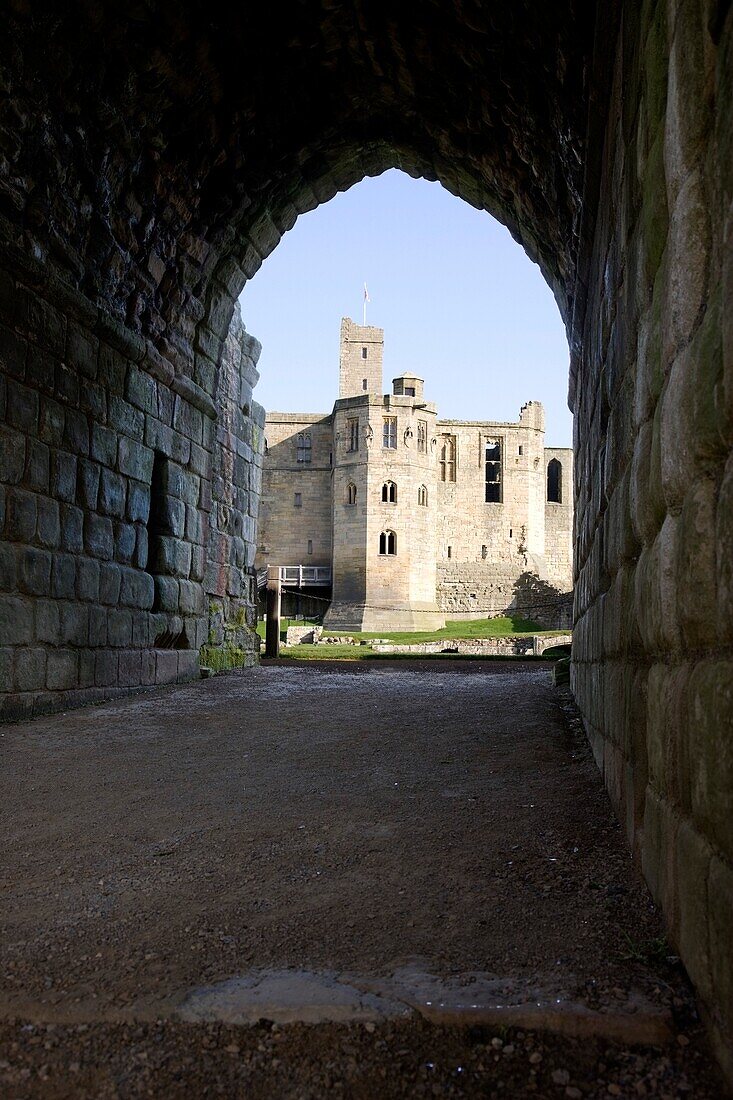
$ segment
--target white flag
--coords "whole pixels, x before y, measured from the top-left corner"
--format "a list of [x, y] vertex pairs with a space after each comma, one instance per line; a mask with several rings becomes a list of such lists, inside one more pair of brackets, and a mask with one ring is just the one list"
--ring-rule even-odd
[[368, 292], [367, 285], [365, 282], [364, 287], [364, 302], [370, 302], [370, 298]]

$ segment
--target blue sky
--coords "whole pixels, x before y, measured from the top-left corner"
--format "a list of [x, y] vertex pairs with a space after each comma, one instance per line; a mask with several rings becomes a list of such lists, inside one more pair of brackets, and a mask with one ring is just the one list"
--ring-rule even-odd
[[245, 327], [263, 343], [256, 399], [268, 409], [282, 411], [329, 412], [337, 395], [339, 328], [342, 315], [361, 322], [364, 281], [369, 287], [368, 323], [385, 329], [384, 391], [389, 393], [391, 377], [410, 369], [424, 378], [426, 399], [436, 402], [440, 417], [517, 421], [520, 407], [528, 399], [540, 400], [546, 408], [546, 445], [571, 446], [572, 418], [567, 406], [568, 350], [564, 329], [552, 295], [538, 268], [497, 221], [449, 194], [439, 184], [410, 178], [395, 170], [361, 183], [299, 219], [240, 297]]

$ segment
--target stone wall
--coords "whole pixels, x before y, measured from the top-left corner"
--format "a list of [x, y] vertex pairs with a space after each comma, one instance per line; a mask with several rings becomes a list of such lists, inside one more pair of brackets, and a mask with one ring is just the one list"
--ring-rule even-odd
[[437, 564], [437, 591], [439, 607], [451, 618], [495, 617], [513, 614], [538, 623], [546, 629], [570, 629], [573, 619], [573, 593], [561, 590], [539, 577], [537, 573], [526, 570], [513, 576], [501, 568], [491, 569], [480, 563], [443, 561]]
[[705, 1005], [729, 1071], [733, 1072], [733, 931], [733, 554], [733, 119], [733, 10], [729, 5], [683, 0], [624, 3], [600, 175], [600, 206], [585, 266], [590, 281], [573, 389], [576, 432], [576, 597], [572, 684], [599, 767], [654, 896], [664, 910], [672, 938]]
[[237, 305], [224, 346], [216, 394], [217, 417], [213, 460], [212, 507], [209, 516], [207, 563], [204, 580], [209, 612], [209, 634], [201, 657], [205, 663], [215, 663], [217, 668], [240, 667], [253, 664], [259, 651], [259, 641], [256, 635], [257, 599], [255, 560], [258, 513], [261, 492], [265, 412], [253, 399], [253, 389], [259, 378], [256, 366], [261, 350], [259, 342], [245, 332]]

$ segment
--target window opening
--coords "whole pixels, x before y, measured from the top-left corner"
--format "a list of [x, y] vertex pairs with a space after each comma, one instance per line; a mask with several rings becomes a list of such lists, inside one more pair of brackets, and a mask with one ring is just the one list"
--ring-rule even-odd
[[311, 464], [312, 443], [310, 433], [299, 433], [297, 437], [297, 462], [300, 463]]
[[397, 554], [397, 544], [395, 531], [385, 531], [380, 534], [379, 545], [379, 554], [383, 556], [388, 555], [392, 556]]
[[312, 540], [308, 540], [307, 545], [307, 553], [308, 555], [312, 555], [313, 551], [313, 544]]
[[383, 417], [383, 448], [396, 449], [397, 445], [397, 417]]
[[482, 545], [481, 550], [481, 555], [482, 559], [486, 559], [488, 555], [488, 549], [487, 545]]
[[363, 391], [367, 391], [368, 387], [368, 380], [365, 378], [363, 378], [362, 383], [362, 387]]
[[346, 501], [348, 505], [355, 505], [357, 498], [357, 489], [356, 485], [352, 482], [350, 482], [347, 487], [347, 499]]
[[418, 489], [418, 505], [423, 506], [427, 506], [428, 498], [427, 489], [425, 485], [421, 485]]
[[450, 559], [452, 558], [452, 546], [448, 544], [447, 549], [447, 558]]
[[417, 446], [418, 452], [427, 453], [427, 422], [423, 420], [418, 420], [417, 425]]
[[348, 438], [348, 450], [351, 452], [356, 452], [359, 448], [359, 418], [350, 418], [347, 420]]
[[499, 441], [487, 441], [485, 449], [485, 502], [501, 502], [501, 445]]
[[562, 503], [562, 465], [556, 458], [550, 460], [547, 469], [547, 502]]
[[523, 445], [519, 445], [518, 448], [518, 455], [522, 456], [524, 453], [524, 449]]
[[302, 494], [299, 492], [294, 492], [294, 507], [298, 508], [302, 507]]
[[416, 393], [415, 387], [405, 387], [404, 392], [406, 396], [415, 397]]
[[455, 482], [456, 478], [456, 441], [455, 436], [449, 435], [442, 435], [439, 456], [440, 477], [443, 482]]
[[391, 503], [396, 503], [397, 491], [396, 483], [392, 481], [386, 481], [382, 487], [382, 502]]
[[363, 346], [361, 350], [361, 356], [363, 360], [366, 360], [368, 355], [368, 351], [367, 347]]

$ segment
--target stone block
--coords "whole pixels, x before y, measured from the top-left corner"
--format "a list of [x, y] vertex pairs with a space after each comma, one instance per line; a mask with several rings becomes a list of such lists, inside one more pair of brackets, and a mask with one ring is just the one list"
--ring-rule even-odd
[[86, 510], [93, 511], [97, 510], [101, 469], [99, 465], [84, 459], [79, 459], [77, 470], [77, 503]]
[[178, 682], [184, 682], [200, 678], [200, 664], [198, 650], [180, 650], [178, 653], [178, 671], [177, 678]]
[[727, 1029], [727, 1039], [733, 1031], [733, 937], [731, 933], [731, 914], [733, 910], [733, 870], [730, 865], [715, 855], [711, 861], [707, 893], [709, 928], [709, 951], [712, 962], [712, 984], [714, 998]]
[[132, 620], [130, 611], [126, 610], [112, 609], [108, 612], [107, 624], [108, 640], [109, 645], [117, 647], [130, 646], [132, 638]]
[[7, 387], [7, 406], [6, 417], [9, 425], [32, 436], [36, 436], [38, 431], [40, 408], [40, 402], [38, 392], [8, 378]]
[[77, 457], [67, 452], [55, 451], [52, 456], [51, 469], [51, 492], [57, 500], [73, 503], [76, 498], [77, 476]]
[[729, 643], [733, 641], [733, 554], [730, 549], [733, 545], [733, 454], [726, 465], [717, 503], [715, 534], [715, 547], [717, 567], [718, 597], [718, 609], [717, 622], [721, 637]]
[[25, 486], [29, 489], [39, 493], [48, 494], [50, 482], [50, 454], [49, 449], [44, 443], [31, 439], [27, 446], [27, 457], [23, 480]]
[[5, 647], [0, 649], [0, 684], [3, 687], [3, 691], [8, 690], [13, 681], [13, 670], [14, 656], [17, 651], [15, 647]]
[[105, 514], [121, 518], [125, 514], [126, 492], [126, 482], [123, 477], [108, 469], [102, 469], [101, 473], [99, 493], [99, 510]]
[[56, 600], [36, 600], [34, 604], [34, 633], [37, 641], [53, 645], [58, 644], [60, 633], [60, 603]]
[[119, 657], [118, 676], [118, 683], [120, 687], [138, 687], [141, 683], [142, 676], [141, 657], [141, 653], [139, 649], [134, 649], [120, 653]]
[[64, 355], [67, 322], [62, 313], [51, 305], [37, 294], [30, 294], [28, 300], [28, 321], [29, 329], [40, 344], [56, 356]]
[[116, 522], [114, 526], [115, 544], [115, 557], [118, 562], [126, 564], [132, 561], [134, 555], [136, 544], [136, 532], [135, 528], [132, 524], [126, 523]]
[[156, 670], [156, 655], [154, 650], [143, 650], [141, 653], [141, 684], [145, 686], [155, 684]]
[[[35, 691], [42, 690], [46, 684], [46, 651], [41, 648], [19, 647], [16, 652], [12, 683], [15, 691]], [[2, 682], [6, 684], [11, 684], [9, 679]]]
[[79, 599], [96, 602], [99, 600], [100, 565], [96, 560], [82, 557], [77, 560], [76, 577], [76, 594]]
[[153, 566], [156, 573], [177, 576], [188, 577], [191, 559], [191, 545], [182, 540], [167, 536], [161, 536], [156, 540]]
[[149, 645], [151, 640], [150, 633], [150, 621], [151, 617], [148, 611], [132, 611], [132, 646], [138, 648], [145, 648]]
[[692, 784], [692, 805], [694, 821], [701, 832], [722, 850], [728, 859], [733, 859], [733, 815], [730, 811], [733, 786], [733, 662], [706, 660], [697, 664], [691, 674], [689, 688], [689, 755]]
[[84, 522], [84, 543], [86, 552], [92, 556], [107, 560], [112, 559], [114, 552], [114, 539], [112, 521], [108, 518], [93, 514], [86, 514]]
[[151, 449], [136, 441], [123, 436], [119, 439], [117, 465], [120, 472], [126, 476], [149, 484], [152, 474], [154, 453]]
[[0, 480], [7, 485], [18, 484], [23, 476], [26, 464], [26, 437], [20, 434], [0, 425]]
[[96, 653], [95, 668], [95, 685], [103, 687], [111, 686], [117, 684], [119, 654], [113, 650], [103, 650]]
[[65, 412], [64, 422], [63, 443], [66, 449], [79, 455], [88, 456], [90, 448], [90, 436], [88, 419], [86, 414], [76, 409], [68, 408]]
[[38, 540], [42, 546], [51, 549], [58, 549], [61, 539], [61, 531], [59, 505], [56, 500], [45, 497], [39, 497], [37, 501], [37, 534]]
[[26, 382], [35, 388], [49, 394], [53, 393], [55, 388], [55, 378], [57, 367], [57, 360], [45, 350], [36, 346], [30, 346], [26, 369]]
[[135, 549], [133, 559], [135, 566], [142, 569], [147, 569], [149, 552], [148, 547], [148, 533], [146, 527], [140, 524], [135, 526], [136, 538]]
[[700, 480], [693, 483], [685, 497], [681, 515], [677, 580], [678, 614], [683, 639], [690, 650], [709, 645], [711, 623], [715, 623], [717, 616], [715, 538], [716, 506], [716, 485], [710, 480]]
[[66, 358], [68, 363], [87, 379], [95, 379], [98, 372], [98, 362], [99, 342], [97, 338], [84, 329], [73, 323], [68, 326], [66, 349]]
[[107, 607], [96, 605], [89, 606], [89, 645], [92, 647], [99, 647], [107, 644]]
[[121, 572], [121, 584], [120, 603], [125, 606], [133, 608], [149, 609], [153, 607], [154, 593], [154, 581], [151, 575], [141, 570], [122, 567]]
[[12, 378], [24, 378], [26, 369], [27, 349], [27, 341], [5, 325], [0, 325], [0, 366], [5, 374]]
[[156, 673], [155, 680], [156, 684], [168, 684], [177, 682], [178, 672], [178, 652], [174, 650], [163, 650], [159, 649], [155, 651], [156, 657]]
[[69, 690], [78, 687], [78, 672], [79, 662], [78, 655], [74, 650], [66, 649], [48, 650], [47, 659], [46, 682], [47, 688], [52, 691]]
[[60, 640], [63, 645], [84, 646], [89, 645], [89, 610], [86, 604], [74, 602], [61, 604], [60, 611]]
[[177, 578], [157, 575], [154, 579], [155, 598], [154, 603], [155, 609], [160, 611], [177, 612], [179, 609], [179, 582]]
[[5, 538], [10, 541], [22, 543], [32, 543], [35, 539], [37, 516], [36, 496], [32, 494], [15, 488], [6, 492], [6, 511]]
[[91, 457], [97, 462], [110, 469], [115, 467], [117, 460], [118, 437], [116, 432], [95, 422], [92, 426], [91, 443]]
[[[133, 406], [119, 397], [112, 395], [109, 399], [109, 425], [130, 441], [142, 442], [144, 434], [145, 422], [144, 414]], [[119, 442], [122, 443], [122, 437]]]
[[155, 380], [145, 371], [135, 367], [130, 367], [126, 382], [125, 395], [128, 402], [145, 413], [155, 413], [157, 409], [157, 389]]
[[199, 512], [198, 507], [186, 505], [185, 528], [185, 536], [190, 542], [201, 545], [205, 540], [205, 527], [203, 514]]
[[105, 563], [100, 566], [100, 603], [107, 605], [116, 606], [119, 600], [121, 581], [121, 573], [120, 566], [114, 562]]
[[687, 971], [699, 994], [707, 1001], [712, 991], [708, 923], [708, 879], [712, 855], [710, 846], [689, 821], [683, 821], [678, 830], [676, 853], [677, 862], [676, 879], [678, 906], [678, 928], [676, 936], [681, 956], [684, 960]]
[[79, 379], [77, 373], [61, 360], [57, 360], [54, 391], [59, 401], [72, 408], [78, 407], [79, 397]]
[[52, 557], [49, 551], [28, 547], [21, 550], [18, 556], [18, 578], [21, 591], [30, 595], [46, 596], [50, 594]]
[[58, 553], [53, 555], [51, 590], [52, 596], [63, 599], [73, 599], [75, 595], [76, 569], [76, 559], [70, 554]]
[[93, 687], [95, 683], [96, 654], [94, 650], [82, 650], [79, 654], [79, 685], [81, 689]]
[[131, 479], [128, 485], [127, 504], [127, 518], [134, 523], [147, 523], [150, 509], [150, 486]]
[[42, 440], [52, 446], [57, 447], [61, 446], [64, 438], [65, 420], [65, 411], [59, 403], [49, 398], [43, 398], [41, 402], [39, 436]]
[[83, 537], [84, 515], [82, 510], [72, 505], [62, 504], [60, 511], [60, 521], [61, 531], [60, 536], [61, 548], [71, 553], [80, 553], [83, 548]]
[[11, 544], [4, 542], [0, 542], [0, 591], [11, 592], [15, 592], [17, 581], [16, 556], [16, 548]]

